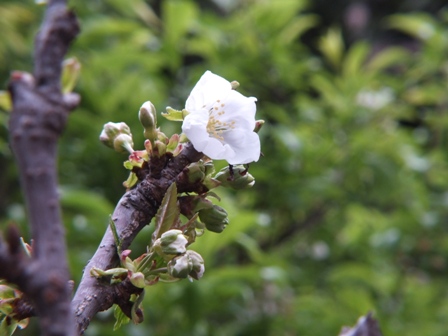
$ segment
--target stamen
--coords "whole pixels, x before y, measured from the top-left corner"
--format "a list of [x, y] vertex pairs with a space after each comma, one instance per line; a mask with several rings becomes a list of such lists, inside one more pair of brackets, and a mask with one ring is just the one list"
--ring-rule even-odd
[[[226, 104], [222, 103], [219, 107], [217, 106], [210, 108], [209, 113], [209, 119], [207, 125], [207, 131], [211, 137], [214, 137], [224, 143], [224, 138], [222, 135], [222, 133], [230, 129], [234, 129], [236, 122], [233, 120], [229, 122], [224, 122], [220, 119], [227, 113], [223, 109], [219, 110]], [[218, 99], [217, 102], [221, 102]]]

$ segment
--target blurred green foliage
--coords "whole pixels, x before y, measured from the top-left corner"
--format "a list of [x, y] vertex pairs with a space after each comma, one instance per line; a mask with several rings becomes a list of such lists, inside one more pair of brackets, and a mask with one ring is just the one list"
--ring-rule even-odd
[[[128, 325], [113, 333], [113, 311], [99, 314], [85, 335], [337, 335], [342, 325], [353, 325], [359, 316], [373, 310], [385, 335], [445, 335], [448, 312], [447, 266], [448, 242], [446, 223], [448, 216], [448, 58], [448, 11], [434, 7], [415, 7], [412, 1], [393, 1], [392, 12], [370, 10], [377, 20], [365, 22], [364, 33], [348, 29], [340, 14], [349, 11], [352, 2], [340, 1], [332, 17], [319, 1], [179, 1], [108, 0], [71, 3], [80, 18], [82, 32], [69, 54], [81, 60], [82, 72], [76, 91], [81, 94], [82, 104], [70, 117], [68, 127], [60, 144], [60, 173], [61, 193], [73, 278], [78, 282], [84, 264], [96, 248], [115, 204], [124, 190], [121, 184], [126, 178], [122, 157], [101, 146], [98, 139], [103, 123], [124, 121], [133, 128], [136, 147], [144, 142], [137, 116], [139, 106], [150, 99], [161, 113], [167, 105], [181, 109], [193, 85], [207, 68], [230, 80], [239, 80], [242, 93], [259, 98], [257, 116], [267, 121], [261, 132], [263, 157], [249, 168], [257, 181], [253, 189], [226, 195], [220, 204], [229, 211], [231, 222], [223, 234], [206, 233], [194, 246], [206, 261], [206, 275], [197, 283], [158, 284], [149, 290], [145, 298], [145, 325]], [[30, 1], [0, 1], [0, 74], [6, 86], [8, 74], [12, 69], [31, 70], [32, 41], [44, 10]], [[26, 233], [26, 221], [13, 158], [7, 146], [7, 112], [0, 112], [0, 224], [15, 221]], [[180, 125], [160, 119], [161, 128], [168, 134], [180, 131]], [[141, 252], [151, 233], [145, 229], [132, 248]], [[19, 334], [35, 335], [33, 325]]]

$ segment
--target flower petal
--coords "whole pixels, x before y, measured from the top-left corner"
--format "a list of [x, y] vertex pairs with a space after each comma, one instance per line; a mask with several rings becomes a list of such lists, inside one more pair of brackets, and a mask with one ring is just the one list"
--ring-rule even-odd
[[215, 109], [224, 111], [224, 113], [220, 115], [220, 120], [223, 122], [228, 123], [233, 121], [238, 128], [243, 128], [247, 129], [252, 132], [255, 127], [256, 98], [252, 97], [246, 97], [240, 93], [236, 91], [232, 90], [225, 98], [223, 98], [221, 103], [215, 103], [213, 107]]
[[260, 145], [260, 140], [258, 134], [254, 132], [247, 132], [247, 130], [242, 130], [239, 129], [223, 133], [224, 140], [229, 147], [231, 147], [234, 154], [230, 157], [225, 158], [229, 164], [244, 164], [258, 161], [260, 157], [261, 150]]
[[186, 106], [185, 108], [188, 112], [192, 112], [201, 109], [205, 106], [208, 106], [225, 95], [232, 90], [230, 82], [220, 76], [216, 75], [209, 71], [206, 71], [202, 76], [193, 89], [190, 94], [186, 102]]
[[188, 138], [193, 144], [195, 149], [200, 152], [203, 152], [204, 148], [206, 147], [209, 140], [209, 135], [206, 128], [207, 123], [208, 119], [208, 113], [205, 111], [190, 114], [186, 116], [183, 122], [182, 126], [182, 130]]

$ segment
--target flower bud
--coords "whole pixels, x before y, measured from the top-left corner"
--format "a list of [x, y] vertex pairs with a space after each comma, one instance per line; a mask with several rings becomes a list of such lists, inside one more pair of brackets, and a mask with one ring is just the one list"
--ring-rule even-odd
[[156, 156], [157, 157], [161, 157], [161, 156], [165, 155], [166, 151], [166, 147], [167, 147], [165, 143], [161, 142], [160, 140], [156, 140], [154, 143], [154, 145], [152, 155]]
[[258, 133], [262, 127], [265, 123], [265, 121], [263, 120], [256, 120], [256, 122], [254, 130], [255, 133]]
[[114, 149], [118, 152], [128, 152], [132, 153], [133, 151], [132, 146], [133, 148], [132, 135], [130, 129], [124, 122], [116, 123], [108, 122], [110, 123], [105, 124], [102, 131], [100, 135], [100, 141], [107, 146]]
[[179, 278], [187, 278], [193, 268], [193, 261], [189, 258], [188, 254], [185, 254], [174, 258], [168, 262], [167, 266], [168, 274], [169, 274], [174, 277]]
[[215, 172], [215, 168], [213, 162], [214, 161], [208, 161], [204, 163], [205, 171], [205, 175], [207, 176], [213, 174]]
[[240, 83], [236, 81], [231, 81], [233, 82], [230, 82], [232, 90], [236, 90], [240, 85]]
[[134, 151], [133, 148], [133, 142], [132, 137], [126, 134], [120, 134], [115, 138], [114, 143], [114, 148], [116, 152], [121, 153], [127, 153], [125, 152], [131, 153]]
[[120, 256], [121, 265], [125, 268], [132, 271], [135, 271], [135, 266], [133, 262], [129, 256], [131, 254], [131, 250], [123, 250]]
[[244, 166], [240, 165], [232, 166], [232, 172], [227, 165], [223, 170], [222, 168], [214, 178], [221, 182], [221, 186], [231, 188], [237, 190], [249, 188], [255, 184], [255, 180], [253, 176], [247, 172], [247, 170]]
[[186, 252], [192, 262], [192, 269], [189, 274], [193, 279], [198, 280], [203, 276], [205, 269], [204, 265], [204, 261], [201, 255], [195, 251], [189, 250]]
[[144, 129], [144, 137], [152, 141], [156, 140], [158, 136], [157, 128], [157, 113], [155, 107], [150, 101], [146, 101], [140, 108], [138, 116], [141, 123]]
[[183, 232], [175, 229], [164, 232], [158, 240], [154, 244], [160, 246], [160, 251], [164, 254], [180, 254], [185, 253], [188, 240], [182, 233]]
[[199, 211], [199, 217], [202, 223], [204, 223], [207, 229], [210, 231], [218, 233], [222, 232], [229, 222], [226, 210], [219, 206], [213, 204], [213, 207], [205, 209]]
[[205, 167], [203, 161], [198, 161], [200, 162], [194, 162], [189, 165], [186, 169], [187, 169], [188, 181], [190, 183], [197, 183], [201, 181], [205, 178]]
[[141, 272], [134, 272], [136, 273], [132, 273], [132, 274], [129, 279], [130, 279], [130, 281], [135, 287], [140, 288], [144, 288], [145, 286], [145, 277], [143, 273]]
[[177, 134], [173, 134], [169, 140], [166, 150], [169, 152], [173, 152], [177, 147], [179, 142], [179, 135]]

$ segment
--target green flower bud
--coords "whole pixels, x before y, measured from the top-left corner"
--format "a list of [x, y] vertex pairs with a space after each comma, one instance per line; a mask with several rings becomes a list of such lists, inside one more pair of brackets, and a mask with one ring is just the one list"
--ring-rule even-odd
[[201, 255], [195, 251], [189, 250], [186, 252], [192, 262], [192, 269], [189, 274], [193, 279], [198, 280], [203, 276], [205, 269], [204, 265], [204, 261]]
[[229, 222], [226, 210], [219, 206], [213, 204], [213, 207], [205, 209], [199, 211], [199, 217], [202, 223], [204, 223], [207, 229], [210, 231], [218, 233], [222, 232]]
[[121, 153], [125, 153], [127, 152], [131, 154], [134, 150], [133, 149], [133, 142], [132, 137], [126, 134], [120, 134], [115, 138], [114, 143], [114, 148], [116, 152]]
[[155, 157], [160, 157], [166, 154], [166, 144], [158, 140], [157, 139], [154, 143], [154, 145], [152, 155], [157, 156]]
[[168, 144], [169, 143], [169, 139], [163, 132], [159, 131], [158, 133], [158, 137], [157, 139], [161, 142], [165, 144]]
[[144, 288], [146, 284], [145, 283], [145, 278], [144, 274], [140, 272], [135, 272], [137, 273], [132, 273], [132, 274], [129, 279], [130, 279], [130, 281], [135, 287], [140, 288]]
[[189, 183], [197, 183], [201, 181], [205, 178], [205, 167], [203, 161], [198, 161], [200, 162], [194, 162], [190, 164], [187, 168], [188, 180]]
[[185, 254], [174, 258], [168, 262], [167, 267], [168, 274], [176, 278], [187, 278], [193, 268], [193, 262], [189, 256], [187, 255], [189, 254]]
[[124, 122], [116, 123], [108, 122], [110, 123], [105, 124], [102, 131], [100, 135], [100, 141], [105, 145], [116, 150], [118, 152], [128, 152], [132, 153], [133, 151], [132, 146], [133, 148], [132, 135], [130, 129]]
[[145, 138], [151, 141], [155, 141], [158, 136], [158, 132], [156, 128], [157, 126], [157, 112], [153, 104], [149, 101], [147, 101], [140, 108], [138, 116], [141, 123], [144, 129], [144, 134]]
[[240, 165], [232, 166], [232, 173], [227, 165], [223, 170], [222, 168], [214, 178], [220, 182], [222, 187], [228, 187], [237, 190], [249, 188], [255, 184], [255, 180], [253, 176], [247, 172], [247, 170], [244, 166]]
[[154, 244], [160, 246], [160, 251], [164, 254], [180, 254], [185, 253], [188, 241], [187, 237], [184, 236], [180, 230], [173, 229], [168, 231], [164, 232], [158, 240]]
[[213, 174], [215, 172], [215, 168], [213, 162], [214, 161], [208, 161], [204, 163], [205, 171], [205, 175], [207, 176]]

